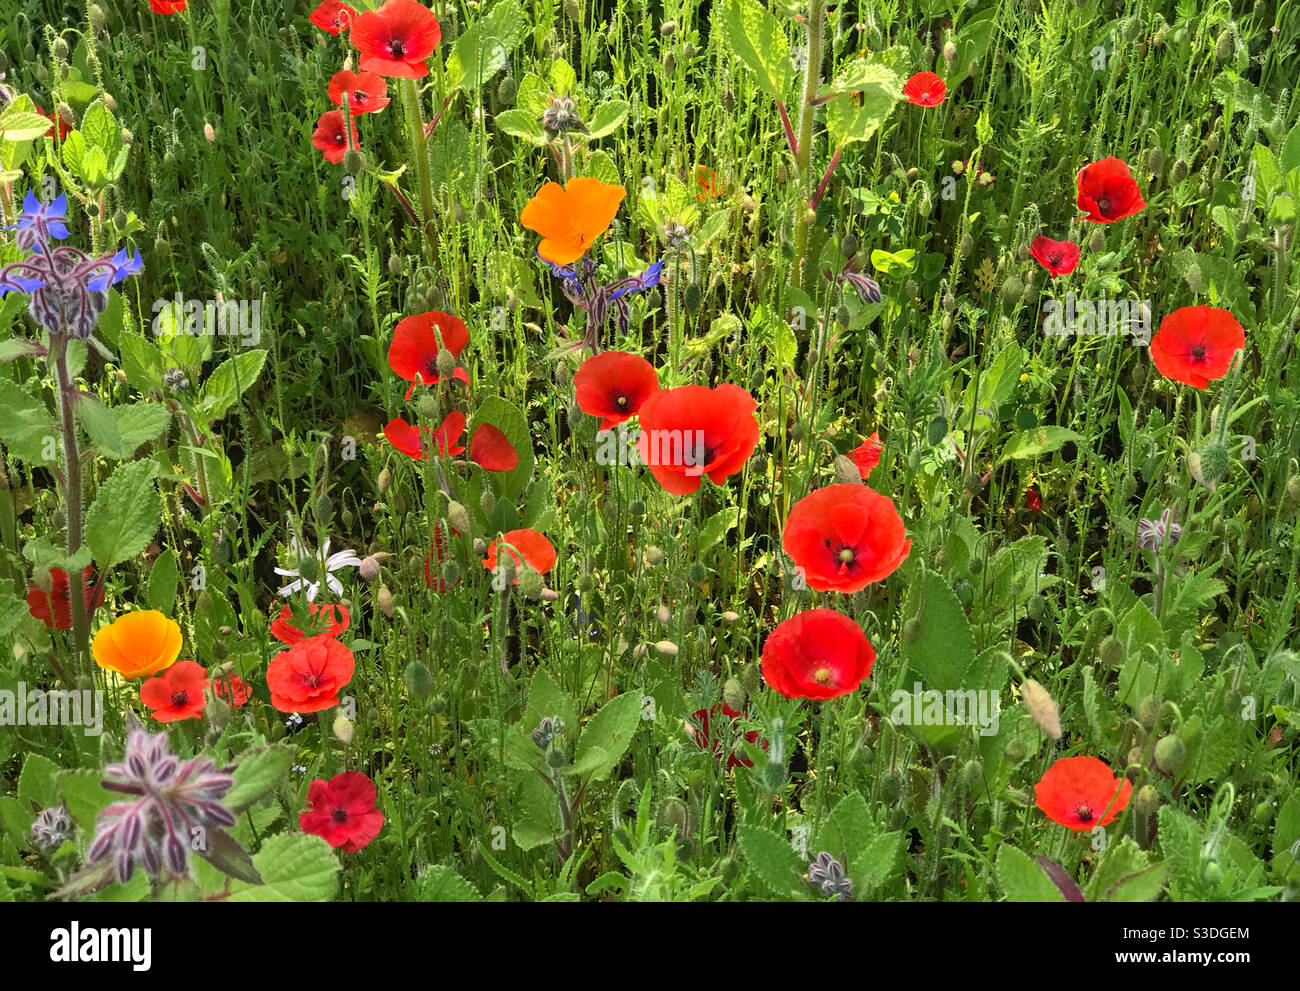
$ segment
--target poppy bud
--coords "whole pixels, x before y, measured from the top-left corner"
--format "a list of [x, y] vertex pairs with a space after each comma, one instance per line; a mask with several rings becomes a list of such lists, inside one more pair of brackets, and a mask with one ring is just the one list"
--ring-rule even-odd
[[704, 582], [708, 579], [709, 575], [708, 569], [702, 564], [698, 562], [692, 562], [688, 569], [688, 577], [691, 582], [695, 584], [699, 584]]
[[[1199, 472], [1193, 472], [1194, 477], [1200, 482], [1212, 490], [1215, 484], [1226, 476], [1230, 468], [1231, 462], [1229, 454], [1225, 445], [1216, 439], [1207, 444], [1199, 453], [1198, 463]], [[1189, 455], [1189, 468], [1193, 458]]]
[[228, 650], [225, 644], [218, 640], [213, 642], [211, 650], [214, 657], [218, 660], [224, 660], [228, 655]]
[[859, 239], [851, 234], [844, 236], [840, 242], [840, 252], [843, 258], [850, 259], [856, 255], [860, 247]]
[[1189, 169], [1187, 161], [1180, 156], [1175, 162], [1170, 173], [1170, 179], [1172, 183], [1180, 183], [1187, 177]]
[[331, 498], [327, 494], [323, 494], [315, 500], [314, 509], [318, 522], [327, 523], [332, 517], [334, 505]]
[[1100, 229], [1093, 232], [1089, 240], [1088, 245], [1089, 250], [1093, 252], [1099, 252], [1103, 250], [1105, 245], [1104, 235]]
[[1031, 804], [1031, 799], [1028, 793], [1020, 789], [1011, 789], [1009, 788], [1006, 793], [1007, 800], [1021, 807], [1027, 807]]
[[1234, 40], [1230, 28], [1225, 27], [1220, 33], [1216, 41], [1214, 50], [1216, 58], [1220, 60], [1224, 60], [1232, 54], [1234, 47]]
[[1293, 509], [1300, 505], [1300, 475], [1293, 475], [1287, 481], [1285, 488], [1285, 499], [1288, 506]]
[[443, 582], [451, 586], [460, 580], [460, 568], [458, 563], [453, 559], [449, 559], [442, 564], [440, 571], [440, 576]]
[[1005, 300], [1013, 306], [1022, 298], [1025, 286], [1022, 280], [1017, 276], [1012, 274], [1005, 281], [1002, 288], [1002, 293]]
[[433, 675], [427, 667], [419, 661], [411, 661], [403, 673], [403, 680], [409, 693], [415, 698], [424, 699], [431, 695], [435, 687]]
[[378, 493], [382, 495], [387, 491], [391, 484], [392, 475], [390, 469], [386, 467], [378, 474], [376, 485]]
[[[544, 586], [543, 577], [533, 568], [525, 564], [520, 568], [518, 581], [520, 593], [529, 599], [538, 599]], [[449, 560], [449, 564], [455, 563]]]
[[676, 20], [668, 20], [660, 24], [659, 32], [662, 37], [670, 37], [675, 33], [677, 26]]
[[837, 455], [834, 462], [835, 471], [837, 482], [844, 484], [862, 484], [861, 474], [852, 460], [843, 455]]
[[776, 169], [776, 176], [777, 180], [780, 185], [786, 185], [789, 179], [788, 172], [784, 162], [779, 160]]
[[903, 776], [896, 771], [892, 771], [880, 778], [880, 796], [883, 801], [891, 805], [897, 803], [903, 793]]
[[66, 40], [61, 37], [56, 37], [53, 42], [51, 48], [51, 52], [56, 60], [63, 62], [67, 62], [69, 55], [69, 48]]
[[736, 99], [734, 91], [729, 88], [722, 93], [722, 104], [725, 111], [729, 114], [734, 113], [736, 106]]
[[132, 145], [134, 140], [133, 133], [125, 127], [121, 129], [121, 137], [124, 144], [128, 146]]
[[473, 552], [475, 557], [481, 558], [486, 555], [487, 547], [487, 543], [481, 538], [475, 538], [472, 545]]
[[725, 705], [738, 712], [743, 712], [747, 701], [747, 692], [739, 679], [733, 677], [725, 681], [722, 690], [722, 699]]
[[212, 596], [206, 591], [202, 591], [197, 599], [197, 605], [200, 611], [207, 613], [211, 611], [213, 607], [213, 601]]
[[225, 700], [215, 694], [210, 687], [206, 690], [207, 700], [203, 712], [206, 721], [208, 725], [208, 731], [211, 736], [219, 737], [229, 724], [231, 716], [231, 707]]
[[1262, 827], [1266, 827], [1272, 821], [1274, 810], [1271, 801], [1266, 800], [1261, 802], [1256, 806], [1252, 815], [1252, 819], [1255, 824]]
[[1202, 866], [1201, 877], [1204, 884], [1209, 887], [1216, 887], [1223, 881], [1223, 874], [1222, 869], [1217, 860], [1206, 860]]
[[1155, 815], [1159, 807], [1159, 793], [1153, 785], [1147, 784], [1139, 790], [1135, 799], [1135, 809], [1143, 818], [1148, 819]]
[[762, 774], [764, 787], [770, 792], [776, 792], [782, 789], [786, 782], [786, 767], [780, 763], [770, 762], [764, 766]]
[[919, 619], [913, 617], [905, 622], [902, 632], [902, 637], [905, 642], [910, 643], [915, 643], [920, 637], [922, 633], [922, 625]]
[[645, 516], [646, 512], [646, 507], [643, 501], [638, 499], [630, 502], [628, 508], [629, 515], [635, 518], [639, 518]]
[[509, 107], [513, 105], [517, 96], [518, 90], [518, 83], [514, 77], [507, 75], [499, 82], [497, 89], [497, 99], [504, 106]]
[[686, 287], [683, 297], [683, 305], [687, 312], [693, 314], [699, 312], [702, 302], [702, 291], [701, 286], [697, 283], [691, 283]]
[[672, 616], [671, 612], [666, 605], [661, 604], [657, 607], [656, 614], [657, 621], [666, 626], [671, 620]]
[[388, 261], [388, 269], [391, 275], [395, 277], [399, 277], [403, 275], [405, 267], [403, 256], [396, 254], [392, 254]]
[[1103, 665], [1110, 666], [1119, 666], [1125, 659], [1125, 650], [1123, 644], [1113, 636], [1109, 636], [1102, 643], [1100, 647], [1100, 660]]
[[953, 41], [950, 39], [944, 42], [942, 51], [945, 64], [948, 71], [950, 72], [955, 68], [957, 56], [957, 47]]
[[340, 711], [335, 717], [332, 723], [331, 730], [336, 739], [345, 744], [350, 743], [353, 736], [355, 724], [344, 716]]
[[651, 546], [646, 549], [643, 556], [646, 564], [652, 568], [662, 562], [665, 556], [663, 551], [659, 547]]
[[1022, 699], [1026, 709], [1037, 726], [1045, 734], [1057, 740], [1061, 739], [1062, 733], [1058, 706], [1048, 691], [1034, 679], [1028, 679], [1022, 687]]
[[106, 18], [103, 9], [98, 5], [93, 3], [88, 6], [88, 18], [92, 28], [96, 32], [103, 32], [106, 27]]
[[962, 258], [968, 257], [973, 250], [974, 245], [973, 240], [969, 233], [964, 233], [959, 243], [959, 253]]
[[381, 586], [376, 594], [376, 600], [382, 613], [388, 618], [392, 618], [394, 611], [394, 600], [392, 594], [386, 586]]
[[1125, 40], [1131, 43], [1136, 41], [1143, 35], [1143, 23], [1139, 17], [1134, 16], [1129, 18], [1124, 22], [1123, 29], [1123, 36]]
[[1167, 735], [1158, 741], [1155, 748], [1155, 760], [1158, 767], [1163, 771], [1169, 774], [1175, 774], [1180, 770], [1186, 757], [1186, 745], [1177, 735]]
[[1004, 747], [1003, 755], [1007, 761], [1014, 765], [1021, 763], [1027, 757], [1027, 748], [1023, 741], [1014, 736]]
[[1161, 705], [1160, 701], [1153, 697], [1147, 697], [1140, 702], [1136, 713], [1138, 721], [1144, 729], [1150, 731], [1155, 725], [1158, 718]]
[[367, 556], [362, 561], [359, 567], [359, 573], [361, 578], [367, 582], [371, 582], [378, 578], [381, 570], [379, 561], [372, 556]]
[[495, 510], [496, 502], [495, 496], [490, 489], [485, 488], [480, 497], [480, 509], [486, 517], [490, 518]]
[[973, 758], [964, 765], [961, 774], [962, 781], [968, 790], [976, 789], [984, 780], [984, 769], [981, 760]]

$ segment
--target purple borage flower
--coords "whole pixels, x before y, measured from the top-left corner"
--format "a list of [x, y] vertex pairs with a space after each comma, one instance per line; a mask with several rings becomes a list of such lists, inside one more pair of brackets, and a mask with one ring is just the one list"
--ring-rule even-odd
[[81, 339], [90, 338], [107, 303], [109, 287], [142, 270], [140, 255], [130, 256], [125, 248], [96, 257], [70, 246], [51, 246], [51, 241], [65, 239], [70, 235], [66, 225], [67, 199], [63, 194], [44, 205], [30, 189], [24, 198], [23, 211], [16, 224], [4, 229], [17, 231], [16, 245], [29, 253], [27, 257], [0, 269], [0, 297], [14, 291], [30, 294], [29, 314], [51, 334], [69, 334]]
[[617, 313], [620, 332], [627, 332], [631, 315], [627, 299], [628, 294], [649, 290], [659, 284], [663, 265], [662, 261], [655, 262], [639, 275], [603, 285], [596, 281], [597, 263], [585, 255], [572, 265], [557, 265], [543, 258], [555, 277], [560, 279], [565, 296], [576, 306], [588, 313], [587, 346], [597, 352], [596, 335], [607, 319], [611, 308]]
[[216, 838], [210, 835], [235, 824], [235, 816], [220, 802], [235, 780], [208, 757], [195, 757], [183, 763], [172, 754], [166, 732], [151, 736], [131, 717], [124, 761], [105, 767], [103, 785], [108, 790], [133, 796], [134, 800], [112, 804], [99, 813], [93, 840], [87, 855], [87, 864], [112, 857], [118, 880], [126, 883], [140, 863], [151, 877], [157, 878], [165, 864], [174, 876], [188, 873], [188, 854], [196, 837]]

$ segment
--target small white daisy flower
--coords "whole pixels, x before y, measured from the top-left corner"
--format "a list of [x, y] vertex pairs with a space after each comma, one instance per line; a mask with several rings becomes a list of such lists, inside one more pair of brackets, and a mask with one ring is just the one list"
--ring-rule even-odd
[[[359, 567], [362, 561], [353, 551], [345, 550], [330, 554], [331, 539], [326, 539], [318, 554], [310, 554], [301, 540], [294, 536], [290, 547], [300, 562], [305, 559], [316, 560], [319, 573], [323, 573], [323, 580], [330, 590], [339, 595], [343, 594], [343, 585], [334, 572], [346, 567]], [[284, 569], [277, 567], [274, 573], [296, 579], [280, 589], [278, 594], [288, 597], [300, 589], [305, 589], [308, 602], [315, 601], [322, 581], [303, 578], [298, 568]]]

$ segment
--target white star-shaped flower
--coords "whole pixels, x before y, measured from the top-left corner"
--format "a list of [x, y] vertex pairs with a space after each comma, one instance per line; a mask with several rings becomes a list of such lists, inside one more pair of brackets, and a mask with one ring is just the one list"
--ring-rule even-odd
[[[303, 543], [296, 536], [291, 542], [291, 549], [300, 561], [307, 558], [315, 559], [327, 587], [337, 595], [342, 595], [344, 590], [341, 582], [334, 572], [346, 567], [359, 567], [362, 561], [353, 551], [345, 550], [330, 554], [331, 539], [326, 539], [318, 554], [310, 554]], [[305, 589], [308, 601], [315, 601], [322, 581], [311, 581], [301, 576], [299, 569], [284, 569], [276, 567], [275, 574], [296, 579], [280, 589], [278, 594], [288, 597], [300, 589]]]

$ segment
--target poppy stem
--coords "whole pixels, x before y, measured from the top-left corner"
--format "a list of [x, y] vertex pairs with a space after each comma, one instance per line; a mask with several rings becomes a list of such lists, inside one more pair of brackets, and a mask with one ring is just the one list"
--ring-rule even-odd
[[433, 227], [434, 201], [427, 149], [428, 139], [422, 119], [418, 89], [414, 79], [403, 79], [403, 92], [412, 149], [412, 155], [415, 160], [416, 177], [421, 203], [421, 228], [429, 247], [431, 264], [437, 265], [437, 242]]
[[825, 16], [825, 0], [810, 0], [807, 24], [807, 61], [799, 119], [799, 130], [796, 147], [796, 172], [801, 186], [794, 231], [794, 250], [791, 266], [790, 284], [797, 287], [802, 286], [803, 263], [807, 250], [810, 208], [805, 198], [812, 183], [811, 168], [811, 151], [813, 127], [816, 110], [815, 102], [819, 86]]
[[798, 145], [786, 107], [783, 101], [777, 100], [777, 106], [784, 128], [786, 138], [791, 153], [797, 160], [798, 152]]

